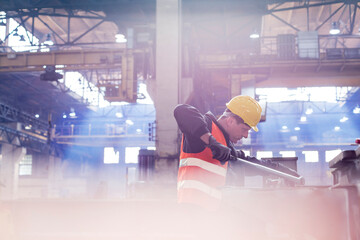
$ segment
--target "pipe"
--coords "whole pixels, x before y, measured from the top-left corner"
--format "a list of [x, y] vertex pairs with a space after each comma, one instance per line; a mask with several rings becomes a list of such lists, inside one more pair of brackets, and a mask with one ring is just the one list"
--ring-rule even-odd
[[276, 170], [265, 166], [250, 162], [240, 158], [235, 158], [237, 161], [242, 163], [248, 166], [251, 166], [255, 168], [264, 172], [270, 173], [283, 178], [289, 181], [294, 182], [298, 184], [303, 185], [305, 184], [305, 180], [302, 176], [298, 177], [293, 176], [289, 174], [279, 171]]

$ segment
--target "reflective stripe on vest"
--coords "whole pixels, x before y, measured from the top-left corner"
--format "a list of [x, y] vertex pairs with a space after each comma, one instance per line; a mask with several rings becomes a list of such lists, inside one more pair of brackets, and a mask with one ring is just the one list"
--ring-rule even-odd
[[210, 172], [226, 177], [226, 173], [227, 171], [226, 169], [222, 167], [208, 162], [201, 159], [195, 158], [184, 158], [186, 159], [181, 159], [180, 162], [179, 167], [192, 166], [200, 167], [201, 168]]
[[[196, 153], [189, 153], [183, 152], [183, 143], [182, 141], [179, 166], [178, 181], [178, 203], [192, 203], [208, 209], [215, 209], [219, 207], [221, 201], [222, 195], [220, 188], [224, 186], [226, 178], [227, 168], [228, 162], [222, 165], [219, 160], [212, 158], [212, 153], [210, 149], [206, 147], [202, 152]], [[217, 125], [213, 121], [212, 125], [212, 129], [211, 133], [218, 142], [226, 146], [226, 141], [224, 135]]]
[[205, 184], [199, 181], [191, 180], [186, 180], [178, 182], [178, 189], [195, 189], [203, 192], [214, 198], [221, 200], [222, 196], [222, 195], [221, 191], [217, 190], [216, 188], [212, 188]]

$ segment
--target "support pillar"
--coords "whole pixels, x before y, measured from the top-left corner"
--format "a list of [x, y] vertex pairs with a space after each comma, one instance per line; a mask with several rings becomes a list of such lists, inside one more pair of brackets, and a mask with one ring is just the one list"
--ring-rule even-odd
[[14, 146], [14, 145], [3, 143], [2, 146], [2, 159], [0, 173], [0, 182], [1, 184], [0, 199], [5, 200], [11, 200], [17, 198], [18, 183], [19, 173], [19, 163], [26, 153], [26, 148]]
[[48, 192], [47, 197], [50, 198], [56, 198], [60, 197], [61, 185], [62, 178], [61, 163], [61, 159], [58, 157], [51, 155], [49, 155], [48, 176]]
[[158, 159], [155, 164], [156, 172], [156, 176], [168, 182], [170, 178], [176, 180], [177, 164], [177, 158], [176, 154], [178, 153], [177, 136], [178, 127], [173, 116], [173, 111], [175, 107], [179, 102], [179, 95], [180, 63], [180, 47], [180, 17], [181, 8], [180, 6], [181, 0], [156, 0], [156, 7], [156, 91], [155, 99], [156, 117], [156, 134], [157, 138], [156, 145]]

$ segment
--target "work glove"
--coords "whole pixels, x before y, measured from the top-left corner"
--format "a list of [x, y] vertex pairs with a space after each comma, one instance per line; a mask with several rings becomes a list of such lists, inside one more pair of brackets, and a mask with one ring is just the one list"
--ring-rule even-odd
[[228, 160], [232, 159], [231, 158], [231, 149], [216, 141], [216, 139], [211, 135], [209, 138], [209, 144], [207, 145], [206, 146], [210, 148], [212, 152], [213, 156], [213, 158], [219, 160], [223, 166]]

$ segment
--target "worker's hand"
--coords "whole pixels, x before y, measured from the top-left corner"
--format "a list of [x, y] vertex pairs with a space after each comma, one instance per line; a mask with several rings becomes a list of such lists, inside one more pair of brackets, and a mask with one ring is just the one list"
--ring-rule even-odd
[[216, 141], [216, 139], [211, 135], [209, 138], [209, 144], [206, 146], [209, 147], [211, 149], [213, 156], [213, 158], [218, 160], [222, 163], [220, 164], [225, 164], [225, 162], [231, 159], [231, 149]]

